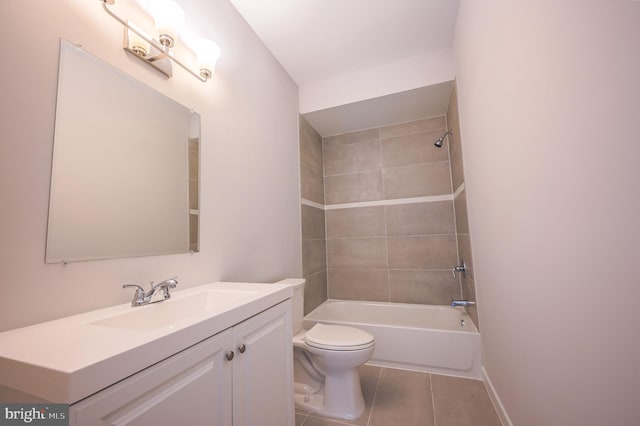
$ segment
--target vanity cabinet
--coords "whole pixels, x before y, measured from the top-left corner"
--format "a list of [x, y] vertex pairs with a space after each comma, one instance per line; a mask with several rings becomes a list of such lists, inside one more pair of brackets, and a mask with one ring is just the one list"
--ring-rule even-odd
[[77, 403], [70, 406], [70, 426], [116, 425], [157, 426], [165, 425], [266, 426], [292, 426], [294, 421], [290, 300], [281, 303], [135, 374]]

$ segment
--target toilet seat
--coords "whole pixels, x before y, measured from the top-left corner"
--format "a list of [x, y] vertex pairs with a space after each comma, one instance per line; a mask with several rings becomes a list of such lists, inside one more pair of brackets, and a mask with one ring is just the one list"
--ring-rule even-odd
[[374, 343], [374, 336], [366, 331], [351, 327], [322, 324], [318, 323], [305, 333], [304, 338], [304, 342], [309, 346], [319, 349], [338, 351], [351, 351], [365, 349], [372, 347]]

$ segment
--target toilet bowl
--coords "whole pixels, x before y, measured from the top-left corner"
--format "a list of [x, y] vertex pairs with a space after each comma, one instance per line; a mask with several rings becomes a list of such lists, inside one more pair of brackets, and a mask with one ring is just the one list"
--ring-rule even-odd
[[294, 375], [294, 397], [296, 406], [301, 409], [325, 416], [346, 419], [357, 419], [365, 409], [358, 369], [369, 360], [373, 352], [375, 344], [374, 336], [367, 332], [353, 327], [317, 324], [308, 330], [302, 330], [304, 301], [303, 294], [305, 279], [288, 279], [277, 283], [293, 286], [293, 340], [294, 358], [298, 368]]
[[310, 330], [297, 333], [293, 340], [294, 356], [306, 370], [313, 369], [321, 375], [322, 387], [314, 392], [310, 391], [314, 388], [296, 386], [295, 403], [299, 407], [322, 415], [346, 419], [356, 419], [361, 415], [365, 407], [360, 381], [358, 368], [370, 359], [374, 349], [374, 336], [358, 328], [330, 325], [316, 324]]

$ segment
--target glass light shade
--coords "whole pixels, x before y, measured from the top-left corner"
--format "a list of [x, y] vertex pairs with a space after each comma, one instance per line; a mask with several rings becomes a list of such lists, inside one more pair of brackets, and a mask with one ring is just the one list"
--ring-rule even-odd
[[179, 5], [170, 0], [154, 0], [153, 5], [153, 16], [155, 21], [156, 31], [159, 36], [161, 44], [173, 47], [177, 38], [179, 31], [185, 20], [185, 13]]
[[207, 39], [201, 39], [196, 42], [195, 47], [198, 65], [201, 71], [201, 73], [208, 74], [208, 79], [215, 70], [216, 63], [221, 54], [221, 48], [214, 42]]

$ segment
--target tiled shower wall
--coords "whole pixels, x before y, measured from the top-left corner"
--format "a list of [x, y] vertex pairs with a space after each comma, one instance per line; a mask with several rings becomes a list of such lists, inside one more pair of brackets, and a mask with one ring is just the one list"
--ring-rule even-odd
[[432, 304], [448, 304], [452, 298], [461, 298], [460, 282], [452, 277], [451, 270], [457, 263], [457, 244], [449, 158], [447, 149], [434, 147], [433, 142], [446, 131], [446, 120], [444, 116], [324, 138], [323, 142], [328, 276], [328, 298]]
[[[464, 183], [463, 162], [461, 146], [461, 136], [458, 111], [457, 94], [455, 86], [450, 99], [446, 116], [449, 128], [453, 130], [453, 135], [448, 137], [451, 163], [452, 180], [455, 196], [454, 200], [456, 221], [458, 253], [458, 257], [461, 264], [464, 263], [467, 269], [466, 273], [462, 275], [461, 286], [463, 299], [476, 301], [476, 295], [474, 277], [474, 273], [469, 230], [466, 197], [466, 192]], [[467, 307], [467, 311], [476, 325], [479, 327], [479, 323], [477, 311], [477, 305]]]
[[300, 115], [300, 138], [300, 158], [302, 234], [302, 264], [303, 276], [306, 280], [305, 291], [305, 315], [327, 299], [327, 273], [324, 200], [323, 165], [322, 140], [320, 136], [304, 118]]
[[[475, 289], [467, 217], [456, 93], [454, 89], [446, 116], [343, 134], [322, 139], [304, 118], [300, 116], [300, 136], [303, 274], [307, 281], [305, 289], [305, 314], [328, 298], [427, 304], [448, 304], [453, 299], [463, 298], [475, 301]], [[455, 132], [439, 150], [432, 143], [450, 128]], [[461, 278], [453, 278], [451, 269], [464, 261], [469, 271]], [[470, 307], [469, 313], [477, 325], [477, 307]]]

